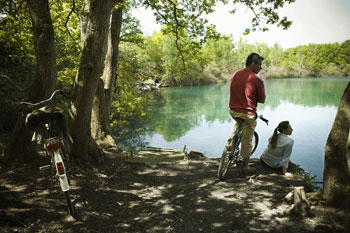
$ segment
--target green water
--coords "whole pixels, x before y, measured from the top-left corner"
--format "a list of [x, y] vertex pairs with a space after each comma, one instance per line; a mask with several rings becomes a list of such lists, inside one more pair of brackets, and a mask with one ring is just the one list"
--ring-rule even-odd
[[[124, 135], [128, 139], [117, 138], [118, 142], [123, 142], [125, 148], [134, 148], [141, 145], [182, 149], [186, 145], [189, 151], [199, 151], [212, 158], [220, 156], [226, 141], [231, 133], [234, 123], [228, 112], [229, 83], [214, 85], [163, 89], [155, 93], [154, 99], [147, 110], [149, 118], [137, 122], [133, 122], [131, 130], [133, 135]], [[322, 180], [324, 147], [336, 113], [341, 97], [350, 78], [309, 78], [307, 79], [287, 79], [265, 80], [265, 85], [267, 98], [266, 103], [258, 106], [258, 113], [263, 115], [271, 121], [268, 126], [263, 122], [259, 120], [256, 130], [260, 137], [258, 148], [252, 157], [259, 157], [266, 147], [268, 139], [279, 122], [285, 120], [289, 120], [294, 130], [292, 136], [295, 141], [291, 158], [293, 162], [300, 164], [303, 168]], [[134, 133], [144, 131], [144, 134]]]

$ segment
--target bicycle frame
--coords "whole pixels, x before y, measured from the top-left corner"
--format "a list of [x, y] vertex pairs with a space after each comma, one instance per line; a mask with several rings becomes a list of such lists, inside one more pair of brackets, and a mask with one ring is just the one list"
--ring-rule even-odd
[[236, 161], [237, 160], [239, 159], [237, 158], [239, 154], [239, 142], [241, 137], [242, 131], [242, 123], [239, 123], [239, 124], [237, 128], [233, 134], [232, 136], [234, 141], [234, 142], [233, 154], [234, 158], [231, 158]]

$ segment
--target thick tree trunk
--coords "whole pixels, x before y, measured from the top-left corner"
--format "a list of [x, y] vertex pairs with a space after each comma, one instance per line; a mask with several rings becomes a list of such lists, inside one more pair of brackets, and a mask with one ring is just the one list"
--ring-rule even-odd
[[77, 75], [74, 83], [73, 92], [73, 97], [69, 112], [69, 119], [70, 141], [72, 145], [72, 158], [78, 158], [85, 161], [89, 161], [90, 157], [89, 154], [93, 156], [98, 156], [98, 150], [96, 145], [91, 136], [91, 115], [93, 102], [97, 87], [99, 78], [102, 74], [103, 68], [105, 49], [107, 38], [108, 30], [110, 23], [110, 17], [112, 5], [112, 0], [106, 0], [102, 1], [96, 0], [85, 0], [81, 23], [82, 27], [82, 55]]
[[93, 137], [99, 145], [105, 148], [107, 146], [110, 150], [112, 147], [115, 151], [117, 147], [111, 135], [110, 122], [109, 116], [110, 114], [110, 108], [117, 75], [117, 67], [118, 57], [121, 25], [122, 25], [123, 0], [119, 0], [118, 3], [118, 8], [113, 11], [112, 16], [112, 21], [109, 32], [107, 52], [105, 59], [105, 65], [103, 75], [98, 84], [96, 94], [94, 100], [92, 112], [91, 130]]
[[350, 81], [340, 102], [340, 103], [336, 117], [327, 141], [325, 149], [324, 174], [323, 181], [324, 181], [323, 192], [323, 197], [333, 203], [339, 205], [350, 207], [350, 150], [349, 146], [350, 134]]
[[[32, 21], [36, 60], [36, 76], [33, 84], [30, 90], [29, 99], [30, 101], [35, 102], [49, 97], [55, 88], [57, 79], [56, 54], [54, 39], [54, 32], [51, 19], [48, 0], [27, 0], [27, 3]], [[31, 135], [25, 127], [23, 117], [20, 117], [17, 121], [15, 128], [11, 136], [7, 147], [5, 151], [5, 155], [4, 160], [8, 162], [13, 160], [30, 161], [32, 160], [35, 151], [31, 145], [30, 138]]]
[[28, 6], [32, 20], [33, 28], [35, 50], [36, 60], [36, 77], [31, 90], [31, 100], [38, 101], [46, 98], [50, 96], [54, 90], [56, 86], [57, 78], [56, 55], [55, 43], [54, 38], [54, 30], [52, 24], [48, 0], [27, 0]]

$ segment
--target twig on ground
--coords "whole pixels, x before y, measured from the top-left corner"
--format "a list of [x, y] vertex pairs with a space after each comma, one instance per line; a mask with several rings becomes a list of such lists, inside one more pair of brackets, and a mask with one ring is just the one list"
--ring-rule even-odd
[[172, 224], [168, 226], [169, 228], [174, 226], [176, 224], [182, 219], [177, 217], [178, 216], [172, 215], [173, 216], [177, 219], [172, 223]]
[[121, 169], [124, 167], [125, 163], [122, 163], [116, 170], [109, 178], [114, 178], [117, 174], [118, 172], [127, 170], [129, 169]]

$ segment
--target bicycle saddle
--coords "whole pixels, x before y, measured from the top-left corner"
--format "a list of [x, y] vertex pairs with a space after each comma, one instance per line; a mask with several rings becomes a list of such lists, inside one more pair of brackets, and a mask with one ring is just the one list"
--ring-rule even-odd
[[235, 117], [234, 120], [239, 123], [243, 123], [245, 120], [241, 118], [237, 117]]
[[64, 122], [63, 113], [61, 109], [56, 107], [44, 106], [44, 107], [37, 109], [30, 113], [26, 116], [25, 125], [28, 129], [35, 130], [39, 125], [43, 124], [48, 121], [52, 121], [56, 120]]

